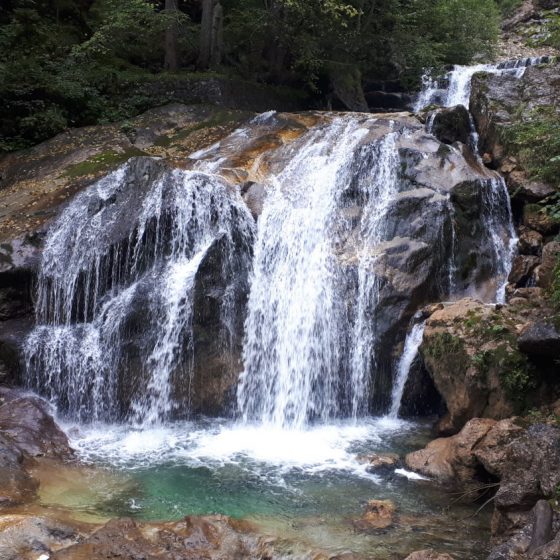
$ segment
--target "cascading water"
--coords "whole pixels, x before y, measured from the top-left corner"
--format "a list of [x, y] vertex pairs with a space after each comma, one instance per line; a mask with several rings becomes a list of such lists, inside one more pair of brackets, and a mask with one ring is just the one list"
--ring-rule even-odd
[[[495, 257], [493, 273], [499, 283], [496, 292], [496, 303], [504, 303], [508, 276], [510, 272], [518, 240], [513, 223], [510, 199], [505, 181], [501, 175], [492, 172], [492, 176], [488, 181], [488, 188], [483, 190], [484, 201], [483, 214]], [[478, 72], [485, 72], [510, 75], [516, 78], [522, 77], [527, 67], [549, 61], [547, 56], [491, 65], [455, 66], [447, 75], [446, 81], [447, 87], [442, 89], [438, 80], [431, 78], [429, 72], [422, 78], [423, 88], [419, 95], [414, 110], [419, 111], [434, 102], [446, 107], [463, 106], [468, 109], [471, 90], [472, 77]], [[483, 167], [478, 151], [478, 135], [473, 118], [469, 113], [471, 130], [470, 147], [477, 158], [481, 167]], [[426, 128], [431, 134], [436, 111], [429, 116]], [[507, 232], [503, 231], [503, 224], [507, 224]]]
[[[193, 334], [192, 330], [195, 277], [205, 257], [217, 246], [222, 256], [221, 274], [230, 282], [233, 274], [248, 267], [253, 233], [253, 220], [238, 194], [230, 190], [222, 180], [202, 173], [161, 169], [144, 169], [138, 161], [134, 170], [129, 163], [74, 198], [50, 229], [45, 245], [38, 279], [37, 326], [28, 338], [25, 348], [28, 384], [55, 401], [68, 416], [84, 420], [113, 420], [124, 416], [146, 424], [166, 419], [174, 407], [171, 391], [171, 377], [178, 374], [183, 384], [189, 384], [192, 373]], [[238, 312], [234, 305], [235, 294], [226, 291], [221, 300], [222, 324], [227, 327], [229, 314]], [[129, 409], [122, 411], [123, 392], [128, 392]], [[130, 353], [131, 338], [136, 340], [135, 351]]]
[[[517, 246], [517, 237], [513, 223], [510, 199], [503, 177], [495, 173], [487, 182], [486, 188], [482, 189], [483, 202], [482, 207], [482, 218], [489, 236], [487, 240], [494, 255], [492, 262], [492, 273], [498, 283], [495, 292], [495, 302], [505, 303], [507, 281]], [[422, 90], [417, 99], [414, 110], [419, 111], [433, 103], [446, 107], [462, 105], [468, 109], [471, 90], [472, 77], [478, 72], [487, 72], [495, 74], [506, 74], [518, 79], [522, 77], [527, 67], [549, 61], [547, 56], [493, 65], [455, 66], [447, 75], [443, 84], [428, 72], [422, 78]], [[410, 368], [417, 354], [418, 348], [421, 343], [424, 324], [414, 324], [407, 336], [402, 356], [397, 364], [393, 389], [390, 416], [397, 417], [401, 402], [403, 390], [409, 375]], [[469, 113], [471, 132], [469, 145], [482, 167], [483, 165], [478, 153], [478, 135], [472, 115]], [[455, 282], [456, 268], [452, 257], [449, 267], [450, 296], [457, 296]], [[432, 111], [426, 123], [426, 131], [431, 134], [437, 111]], [[452, 241], [453, 253], [455, 248], [455, 228], [452, 227]]]
[[[238, 389], [238, 404], [245, 420], [257, 420], [285, 427], [300, 428], [311, 418], [326, 420], [346, 413], [355, 416], [366, 409], [368, 380], [371, 370], [371, 352], [375, 329], [376, 278], [371, 272], [375, 245], [383, 239], [386, 213], [397, 186], [398, 156], [395, 145], [395, 133], [390, 133], [379, 142], [359, 146], [368, 130], [360, 126], [359, 117], [337, 119], [325, 130], [321, 127], [311, 132], [288, 165], [278, 176], [271, 178], [271, 188], [259, 224], [246, 326], [245, 367]], [[353, 188], [363, 200], [364, 210], [359, 227], [357, 279], [342, 264], [337, 248], [353, 229], [351, 221], [340, 213], [343, 195]], [[355, 308], [348, 309], [348, 293], [357, 282]]]
[[412, 328], [407, 335], [401, 356], [396, 367], [396, 371], [391, 398], [391, 407], [389, 413], [389, 417], [397, 418], [401, 404], [406, 382], [408, 379], [412, 364], [418, 354], [418, 350], [422, 341], [425, 325], [425, 320], [421, 320], [413, 324]]
[[545, 56], [511, 61], [495, 64], [484, 64], [468, 66], [457, 65], [442, 78], [434, 77], [432, 71], [426, 72], [422, 78], [422, 89], [418, 96], [414, 105], [414, 111], [418, 112], [432, 104], [448, 107], [463, 105], [468, 108], [471, 89], [471, 80], [475, 73], [482, 72], [503, 75], [509, 75], [520, 79], [528, 67], [549, 62], [550, 57]]

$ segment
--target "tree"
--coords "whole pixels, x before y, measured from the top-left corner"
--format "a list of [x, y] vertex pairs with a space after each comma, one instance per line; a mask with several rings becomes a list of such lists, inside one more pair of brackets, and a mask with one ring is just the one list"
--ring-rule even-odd
[[202, 0], [202, 17], [200, 33], [200, 50], [198, 62], [198, 67], [203, 70], [217, 66], [221, 63], [223, 56], [223, 8], [219, 0]]
[[178, 12], [178, 7], [177, 0], [165, 0], [165, 11], [169, 18], [169, 20], [165, 34], [165, 52], [164, 67], [165, 69], [173, 72], [177, 71], [179, 67], [178, 58], [178, 49], [177, 45], [178, 41], [178, 26], [176, 17]]

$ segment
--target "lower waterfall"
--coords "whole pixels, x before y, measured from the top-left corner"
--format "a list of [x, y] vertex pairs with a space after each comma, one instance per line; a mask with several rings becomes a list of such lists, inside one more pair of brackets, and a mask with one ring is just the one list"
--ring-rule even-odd
[[[363, 414], [367, 407], [368, 378], [372, 369], [377, 283], [371, 265], [375, 257], [374, 248], [386, 235], [386, 214], [397, 191], [397, 175], [399, 160], [393, 132], [374, 144], [358, 146], [366, 133], [355, 118], [335, 120], [326, 132], [321, 129], [310, 135], [302, 148], [279, 175], [271, 179], [272, 192], [268, 195], [263, 214], [260, 218], [249, 301], [245, 348], [245, 368], [238, 388], [238, 401], [245, 420], [257, 420], [281, 426], [302, 428], [312, 417], [324, 420], [335, 417]], [[336, 249], [356, 226], [340, 212], [341, 200], [351, 187], [365, 206], [359, 224], [357, 278], [342, 263]], [[352, 308], [346, 299], [353, 294]]]
[[[128, 419], [140, 423], [164, 422], [177, 405], [188, 408], [189, 386], [192, 370], [192, 329], [195, 274], [214, 246], [223, 256], [220, 273], [227, 280], [228, 288], [219, 302], [223, 332], [215, 333], [227, 342], [228, 326], [236, 312], [236, 286], [231, 277], [248, 266], [254, 226], [248, 211], [239, 197], [217, 178], [201, 173], [160, 170], [137, 162], [135, 167], [127, 164], [75, 198], [49, 230], [37, 283], [37, 326], [26, 341], [27, 384], [54, 401], [62, 413], [83, 421]], [[176, 404], [171, 395], [172, 376], [178, 375], [186, 386], [186, 400]], [[128, 409], [123, 406], [123, 391], [130, 391]]]

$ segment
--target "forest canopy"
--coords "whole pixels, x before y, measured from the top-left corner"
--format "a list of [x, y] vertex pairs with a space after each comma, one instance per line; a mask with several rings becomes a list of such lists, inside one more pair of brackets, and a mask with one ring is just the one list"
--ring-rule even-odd
[[109, 122], [127, 118], [151, 107], [155, 101], [134, 88], [134, 84], [176, 75], [210, 72], [267, 84], [287, 86], [310, 93], [320, 106], [334, 80], [396, 80], [405, 88], [417, 87], [423, 68], [488, 59], [498, 37], [501, 3], [494, 0], [1, 0], [0, 19], [0, 152], [32, 145], [69, 127]]

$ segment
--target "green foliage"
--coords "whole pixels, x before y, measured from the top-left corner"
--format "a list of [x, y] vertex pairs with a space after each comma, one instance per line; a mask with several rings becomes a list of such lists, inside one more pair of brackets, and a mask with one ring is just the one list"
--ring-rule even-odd
[[500, 368], [500, 377], [501, 383], [509, 397], [513, 400], [521, 404], [525, 403], [528, 391], [535, 388], [536, 384], [532, 374], [532, 370], [527, 362], [527, 358], [521, 354], [513, 353], [506, 353], [500, 360], [496, 366]]
[[[178, 58], [183, 71], [196, 70], [200, 29], [200, 3], [193, 0], [179, 0], [179, 11], [166, 11], [162, 0], [4, 0], [0, 7], [0, 151], [8, 151], [34, 144], [69, 127], [108, 122], [125, 119], [161, 102], [139, 94], [137, 85], [152, 79], [163, 79], [165, 32], [171, 25], [177, 30]], [[359, 92], [361, 78], [398, 80], [405, 87], [417, 86], [423, 68], [455, 63], [468, 63], [471, 59], [489, 56], [498, 36], [499, 15], [495, 0], [221, 0], [224, 11], [224, 63], [214, 70], [230, 72], [248, 80], [299, 88], [325, 99], [336, 81], [352, 77]]]
[[522, 3], [522, 0], [495, 0], [503, 16], [506, 17], [510, 16]]
[[521, 158], [526, 168], [530, 170], [533, 176], [560, 187], [560, 113], [557, 107], [551, 106], [545, 106], [532, 111], [528, 117], [513, 124], [506, 134], [506, 139]]
[[506, 343], [502, 343], [493, 349], [484, 350], [477, 353], [471, 359], [472, 363], [479, 373], [486, 374], [492, 370], [497, 371], [499, 376], [501, 385], [510, 399], [520, 405], [524, 405], [527, 396], [527, 392], [536, 387], [533, 369], [526, 356], [520, 353], [517, 349]]
[[532, 111], [526, 119], [520, 117], [518, 121], [511, 126], [504, 135], [510, 150], [518, 155], [525, 168], [530, 172], [531, 176], [551, 184], [557, 188], [557, 192], [544, 201], [544, 210], [554, 217], [560, 220], [560, 112], [556, 106], [545, 106]]

